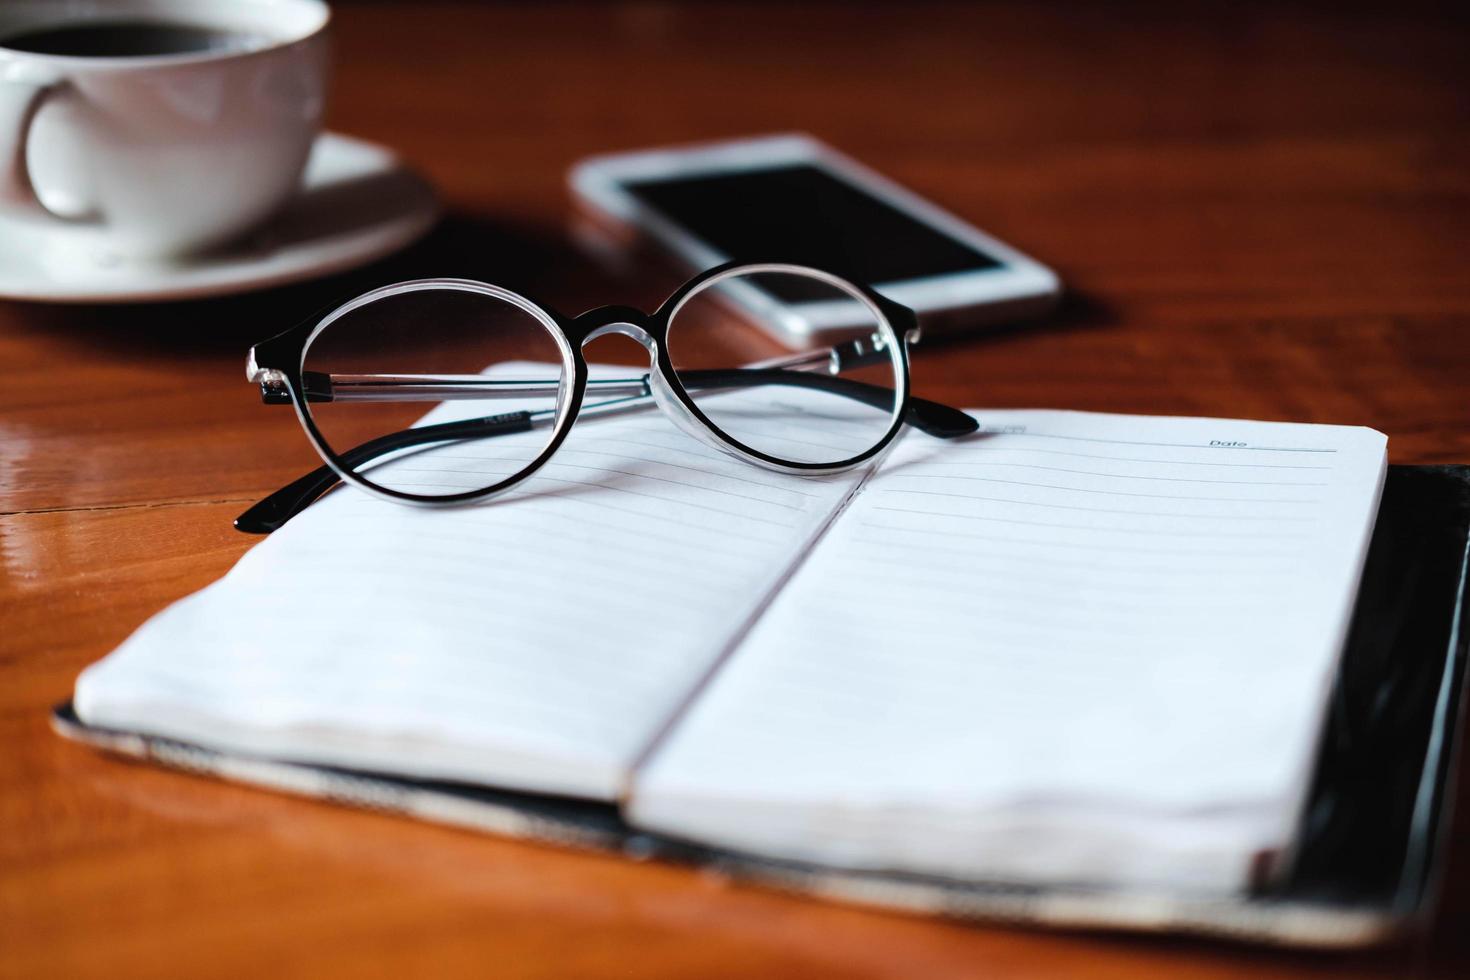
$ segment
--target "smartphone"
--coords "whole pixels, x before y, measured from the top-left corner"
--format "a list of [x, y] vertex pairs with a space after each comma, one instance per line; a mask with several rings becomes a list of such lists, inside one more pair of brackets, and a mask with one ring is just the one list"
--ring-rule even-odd
[[[575, 165], [568, 178], [576, 202], [593, 216], [628, 226], [662, 245], [699, 271], [732, 258], [797, 262], [855, 277], [918, 312], [926, 333], [964, 330], [1039, 315], [1053, 308], [1060, 294], [1060, 280], [1049, 268], [809, 136], [794, 134], [591, 157]], [[798, 295], [781, 295], [774, 284], [731, 290], [731, 298], [757, 323], [791, 346], [809, 346], [852, 327], [853, 304], [806, 302]]]

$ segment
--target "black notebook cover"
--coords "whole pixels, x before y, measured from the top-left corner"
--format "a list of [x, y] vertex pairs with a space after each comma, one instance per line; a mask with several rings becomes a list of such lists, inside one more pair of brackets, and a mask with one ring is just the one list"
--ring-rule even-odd
[[1390, 466], [1346, 649], [1343, 655], [1295, 854], [1285, 873], [1239, 897], [967, 881], [898, 872], [854, 872], [710, 848], [645, 833], [624, 823], [615, 805], [232, 755], [170, 740], [87, 726], [67, 704], [54, 710], [53, 726], [69, 738], [176, 768], [507, 835], [686, 863], [787, 890], [934, 915], [1058, 926], [1184, 932], [1295, 945], [1352, 946], [1385, 941], [1412, 926], [1434, 901], [1436, 854], [1448, 820], [1466, 657], [1467, 556], [1470, 552], [1470, 467], [1462, 466]]

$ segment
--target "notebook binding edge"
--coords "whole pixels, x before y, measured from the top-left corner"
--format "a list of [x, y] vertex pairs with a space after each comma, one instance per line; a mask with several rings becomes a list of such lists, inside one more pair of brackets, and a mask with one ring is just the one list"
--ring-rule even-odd
[[1238, 899], [1190, 898], [1141, 892], [1093, 891], [1012, 884], [950, 881], [917, 875], [831, 869], [725, 851], [628, 828], [609, 830], [500, 803], [457, 796], [450, 791], [405, 785], [389, 779], [303, 764], [232, 755], [166, 738], [94, 728], [68, 716], [62, 707], [51, 714], [52, 729], [67, 739], [176, 770], [379, 812], [587, 852], [615, 852], [635, 860], [657, 860], [692, 867], [716, 877], [844, 903], [967, 922], [1005, 923], [1056, 929], [1105, 929], [1141, 933], [1165, 932], [1297, 947], [1350, 948], [1383, 943], [1404, 932], [1404, 919], [1383, 910], [1244, 897]]

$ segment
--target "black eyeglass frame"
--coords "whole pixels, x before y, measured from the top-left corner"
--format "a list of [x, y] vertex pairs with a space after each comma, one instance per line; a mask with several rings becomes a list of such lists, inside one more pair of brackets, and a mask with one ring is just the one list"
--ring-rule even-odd
[[[309, 440], [336, 478], [387, 499], [420, 506], [447, 506], [482, 501], [514, 488], [546, 464], [561, 446], [584, 407], [590, 372], [581, 347], [591, 340], [610, 333], [622, 333], [640, 342], [652, 354], [654, 370], [641, 379], [642, 389], [634, 398], [649, 397], [682, 428], [703, 441], [747, 462], [785, 473], [821, 475], [853, 469], [888, 449], [906, 421], [943, 438], [972, 432], [976, 424], [962, 412], [911, 396], [907, 344], [919, 337], [917, 314], [860, 283], [811, 266], [786, 263], [732, 261], [712, 268], [688, 280], [651, 314], [626, 306], [602, 306], [571, 318], [521, 293], [475, 280], [431, 279], [397, 283], [366, 292], [319, 318], [309, 319], [251, 348], [247, 362], [247, 379], [260, 385], [266, 401], [290, 401]], [[488, 487], [446, 495], [415, 494], [380, 485], [364, 476], [346, 456], [357, 454], [371, 443], [340, 454], [329, 445], [312, 416], [308, 402], [332, 399], [330, 380], [325, 391], [304, 365], [311, 342], [337, 319], [372, 302], [409, 291], [441, 288], [476, 292], [512, 304], [539, 321], [557, 343], [563, 361], [551, 438], [538, 456], [519, 471]], [[863, 389], [871, 389], [892, 402], [892, 421], [882, 437], [864, 451], [841, 461], [813, 463], [779, 458], [744, 444], [709, 418], [692, 397], [669, 355], [668, 329], [686, 300], [725, 279], [772, 273], [810, 276], [841, 290], [866, 305], [881, 329], [866, 345], [859, 339], [828, 349], [706, 375], [766, 373], [760, 382], [840, 387], [841, 392], [874, 403]], [[881, 358], [893, 364], [896, 386], [893, 390], [836, 377], [838, 369], [875, 363]], [[530, 427], [522, 412], [471, 421], [491, 436]], [[832, 369], [826, 374], [797, 369], [825, 363]], [[280, 490], [282, 494], [310, 480], [313, 473]], [[445, 440], [476, 437], [445, 432]], [[326, 487], [306, 497], [306, 504]], [[404, 435], [429, 431], [409, 429]]]

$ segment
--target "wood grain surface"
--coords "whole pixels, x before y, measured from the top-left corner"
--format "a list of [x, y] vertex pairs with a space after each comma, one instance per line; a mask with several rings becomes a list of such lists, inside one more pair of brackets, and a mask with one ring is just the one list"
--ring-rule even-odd
[[[1446, 869], [1447, 900], [1433, 928], [1399, 949], [1348, 956], [1291, 954], [1185, 941], [971, 927], [836, 906], [728, 884], [693, 872], [498, 840], [130, 765], [62, 741], [47, 730], [47, 707], [67, 697], [77, 673], [161, 607], [220, 576], [252, 542], [228, 525], [243, 505], [314, 464], [289, 415], [264, 409], [241, 375], [245, 348], [339, 296], [414, 274], [468, 275], [531, 289], [564, 307], [655, 301], [674, 279], [652, 262], [609, 268], [577, 249], [563, 180], [566, 167], [585, 153], [782, 130], [809, 130], [1056, 267], [1072, 289], [1063, 310], [1035, 327], [937, 345], [915, 355], [916, 392], [962, 405], [1029, 406], [1368, 424], [1388, 433], [1393, 462], [1470, 461], [1470, 32], [1462, 5], [1386, 5], [1370, 14], [1326, 4], [745, 5], [640, 3], [597, 5], [356, 4], [339, 6], [332, 128], [394, 146], [441, 189], [447, 217], [431, 238], [398, 258], [325, 282], [216, 301], [130, 307], [0, 304], [0, 976], [678, 976], [1047, 977], [1467, 975], [1470, 829], [1464, 792]], [[612, 337], [588, 355], [636, 354]]]

